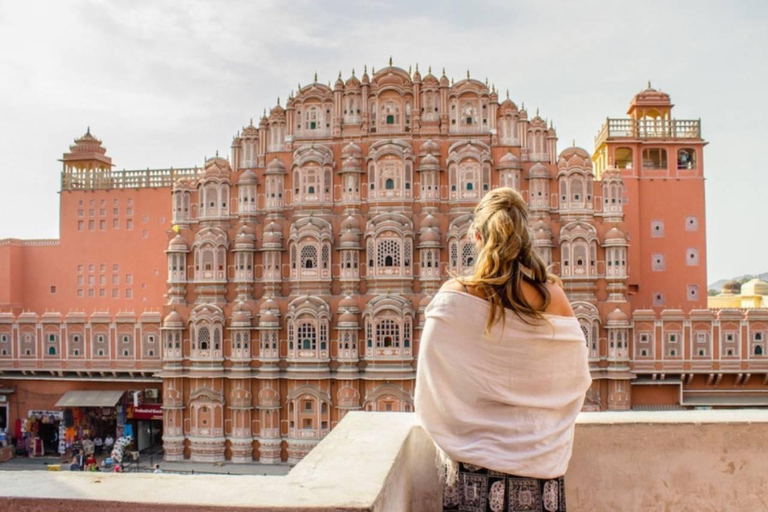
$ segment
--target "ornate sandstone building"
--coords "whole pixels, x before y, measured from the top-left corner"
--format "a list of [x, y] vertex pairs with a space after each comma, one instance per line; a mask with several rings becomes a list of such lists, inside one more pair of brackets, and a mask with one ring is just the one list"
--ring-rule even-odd
[[[100, 142], [87, 132], [63, 158], [60, 241], [0, 241], [0, 306], [9, 312], [0, 314], [0, 388], [9, 389], [10, 419], [26, 408], [50, 407], [66, 389], [159, 389], [162, 378], [163, 446], [168, 460], [296, 462], [310, 450], [351, 410], [410, 411], [425, 306], [444, 280], [473, 266], [474, 248], [467, 235], [473, 207], [486, 191], [501, 185], [518, 189], [529, 203], [536, 250], [563, 280], [589, 347], [594, 384], [584, 408], [596, 410], [671, 407], [768, 405], [768, 360], [765, 356], [768, 310], [707, 310], [703, 147], [699, 121], [675, 120], [669, 96], [650, 87], [634, 96], [626, 119], [608, 119], [597, 137], [594, 155], [574, 146], [558, 152], [554, 126], [469, 76], [460, 82], [391, 66], [326, 85], [313, 81], [234, 136], [230, 158], [210, 157], [202, 168], [115, 172]], [[47, 399], [38, 389], [45, 381], [53, 385]]]

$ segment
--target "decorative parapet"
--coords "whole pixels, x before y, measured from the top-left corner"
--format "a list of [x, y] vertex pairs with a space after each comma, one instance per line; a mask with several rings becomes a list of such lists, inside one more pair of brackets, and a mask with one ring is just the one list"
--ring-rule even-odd
[[701, 139], [701, 120], [653, 119], [607, 118], [605, 123], [600, 130], [595, 138], [595, 148], [599, 146], [608, 139], [620, 138], [635, 139]]
[[72, 169], [63, 171], [61, 177], [61, 191], [84, 190], [96, 190], [154, 188], [172, 187], [175, 182], [181, 179], [197, 179], [203, 172], [203, 168], [193, 167], [195, 168], [131, 170], [124, 170], [120, 171], [93, 169], [89, 170], [78, 170]]

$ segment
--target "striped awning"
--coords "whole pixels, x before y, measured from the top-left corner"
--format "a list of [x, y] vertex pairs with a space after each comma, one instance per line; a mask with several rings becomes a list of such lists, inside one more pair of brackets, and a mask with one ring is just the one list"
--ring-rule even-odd
[[56, 404], [56, 407], [114, 407], [119, 401], [125, 391], [67, 391]]

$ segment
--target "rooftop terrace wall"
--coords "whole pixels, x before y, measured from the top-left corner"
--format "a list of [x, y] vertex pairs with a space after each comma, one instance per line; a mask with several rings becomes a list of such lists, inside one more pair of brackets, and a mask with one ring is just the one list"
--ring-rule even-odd
[[[192, 510], [311, 511], [439, 511], [441, 490], [434, 464], [435, 452], [429, 438], [415, 423], [413, 414], [351, 412], [330, 435], [285, 477], [233, 476], [196, 476], [140, 474], [115, 474], [6, 472], [0, 480], [0, 508], [7, 510], [34, 511], [49, 508], [87, 512], [108, 509], [170, 511]], [[566, 478], [568, 507], [578, 511], [676, 510], [685, 511], [763, 510], [768, 489], [768, 459], [764, 458], [767, 448], [768, 411], [720, 411], [582, 413], [578, 420], [573, 456]]]

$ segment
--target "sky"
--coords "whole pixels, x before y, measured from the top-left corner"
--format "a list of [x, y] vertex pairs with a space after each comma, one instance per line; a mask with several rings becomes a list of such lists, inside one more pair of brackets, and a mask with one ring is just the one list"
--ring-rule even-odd
[[707, 202], [708, 280], [768, 271], [768, 230], [765, 204], [768, 185], [760, 148], [765, 148], [768, 109], [764, 97], [768, 74], [768, 1], [491, 0], [387, 1], [156, 0], [150, 1], [61, 0], [27, 2], [0, 0], [0, 227], [0, 238], [58, 238], [61, 155], [87, 128], [104, 143], [118, 170], [197, 166], [209, 155], [228, 155], [233, 134], [281, 98], [283, 106], [289, 92], [312, 81], [315, 71], [322, 82], [361, 73], [363, 66], [383, 68], [391, 56], [396, 67], [419, 66], [423, 75], [429, 66], [459, 80], [470, 70], [473, 77], [494, 84], [520, 105], [554, 122], [561, 150], [574, 142], [592, 152], [594, 137], [607, 117], [624, 117], [630, 99], [649, 82], [671, 95], [677, 119], [702, 119]]

